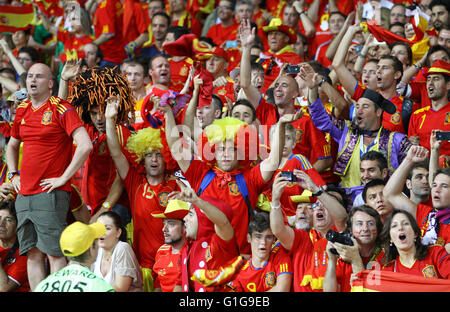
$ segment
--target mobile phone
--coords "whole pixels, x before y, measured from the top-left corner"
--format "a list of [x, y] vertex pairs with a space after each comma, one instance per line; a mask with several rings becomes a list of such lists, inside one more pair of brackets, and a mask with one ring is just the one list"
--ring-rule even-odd
[[300, 66], [298, 65], [290, 65], [288, 64], [285, 68], [285, 72], [288, 74], [298, 74], [300, 71]]
[[363, 47], [362, 45], [356, 45], [355, 47], [355, 51], [356, 53], [360, 53]]
[[15, 92], [14, 94], [17, 100], [21, 101], [27, 98], [27, 90], [24, 88], [20, 90]]
[[233, 41], [226, 41], [225, 46], [227, 48], [236, 48], [237, 46], [237, 41], [235, 40]]
[[436, 139], [440, 141], [450, 141], [450, 131], [441, 131], [436, 133]]
[[297, 181], [297, 177], [292, 173], [294, 172], [286, 171], [282, 171], [281, 174], [282, 177], [286, 177], [287, 178], [289, 182], [295, 182]]

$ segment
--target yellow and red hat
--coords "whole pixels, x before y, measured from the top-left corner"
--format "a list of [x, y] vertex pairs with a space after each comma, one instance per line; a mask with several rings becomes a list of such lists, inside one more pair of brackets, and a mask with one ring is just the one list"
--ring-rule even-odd
[[294, 203], [315, 203], [317, 200], [317, 198], [313, 196], [311, 192], [310, 191], [305, 189], [306, 190], [303, 190], [302, 194], [298, 195], [294, 195], [290, 196], [291, 201]]
[[228, 62], [229, 62], [229, 56], [228, 54], [223, 48], [219, 47], [215, 47], [212, 51], [212, 55], [215, 56], [220, 57], [224, 59]]
[[188, 214], [190, 207], [188, 203], [184, 201], [180, 200], [173, 199], [171, 200], [170, 200], [164, 212], [160, 213], [152, 213], [152, 216], [156, 218], [173, 219], [184, 219], [184, 217]]
[[445, 75], [450, 76], [450, 63], [448, 63], [442, 60], [436, 60], [431, 66], [426, 73], [426, 75], [431, 74], [441, 74]]
[[295, 44], [297, 40], [297, 36], [294, 29], [287, 25], [283, 24], [282, 20], [279, 18], [273, 18], [270, 22], [268, 26], [263, 26], [263, 31], [267, 34], [272, 31], [279, 31], [285, 33], [289, 38], [289, 44]]

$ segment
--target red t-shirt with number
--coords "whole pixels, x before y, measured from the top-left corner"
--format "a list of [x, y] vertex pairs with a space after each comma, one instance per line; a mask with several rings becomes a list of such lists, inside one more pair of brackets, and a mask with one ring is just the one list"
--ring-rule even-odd
[[172, 192], [179, 189], [174, 178], [169, 177], [161, 184], [154, 186], [149, 184], [144, 174], [140, 174], [138, 170], [130, 165], [127, 175], [123, 180], [125, 188], [128, 194], [133, 223], [133, 248], [141, 267], [153, 269], [156, 254], [158, 250], [164, 243], [164, 239], [162, 230], [163, 226], [162, 219], [154, 218], [151, 213], [164, 211], [168, 203], [168, 195]]

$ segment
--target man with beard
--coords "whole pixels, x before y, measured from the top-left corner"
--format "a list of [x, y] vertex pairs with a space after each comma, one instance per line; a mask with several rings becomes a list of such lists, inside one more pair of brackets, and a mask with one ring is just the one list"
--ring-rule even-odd
[[133, 224], [133, 248], [143, 270], [144, 284], [144, 291], [153, 291], [153, 281], [156, 275], [152, 270], [154, 265], [156, 252], [164, 242], [163, 231], [163, 223], [160, 219], [152, 218], [151, 213], [163, 211], [168, 203], [168, 195], [178, 189], [175, 179], [169, 173], [176, 169], [176, 165], [165, 145], [164, 135], [161, 129], [154, 129], [150, 127], [142, 129], [128, 139], [127, 150], [137, 155], [138, 166], [132, 165], [122, 151], [115, 127], [120, 96], [112, 96], [107, 99], [107, 105], [105, 113], [107, 142], [110, 153], [130, 199], [130, 207]]
[[141, 54], [144, 54], [151, 58], [163, 52], [162, 46], [164, 42], [168, 29], [170, 25], [170, 17], [164, 12], [156, 12], [153, 16], [151, 22], [151, 32], [149, 32], [150, 39], [149, 40], [149, 46], [146, 42], [141, 50]]
[[295, 195], [290, 197], [292, 202], [297, 203], [297, 206], [295, 218], [293, 225], [294, 229], [301, 229], [307, 231], [311, 229], [313, 225], [312, 221], [313, 213], [312, 205], [317, 201], [313, 196], [304, 195], [305, 192], [308, 193], [310, 192], [305, 191], [300, 195]]
[[[351, 275], [366, 269], [381, 269], [381, 260], [384, 254], [380, 245], [380, 240], [379, 236], [383, 227], [379, 214], [372, 208], [365, 205], [355, 207], [350, 211], [348, 219], [346, 232], [352, 234], [353, 246], [344, 245], [338, 242], [333, 243], [329, 241], [327, 246], [328, 262], [327, 270], [324, 279], [324, 292], [349, 292], [351, 289]], [[330, 250], [334, 249], [339, 254], [337, 255]]]
[[[432, 129], [439, 129], [442, 131], [450, 131], [450, 104], [449, 100], [450, 88], [450, 63], [440, 60], [438, 60], [432, 64], [426, 75], [426, 80], [427, 94], [432, 104], [414, 112], [411, 118], [409, 129], [409, 137], [417, 137], [419, 144], [429, 150], [430, 148], [430, 137]], [[440, 156], [450, 156], [450, 142], [444, 141], [440, 151]]]
[[171, 292], [182, 286], [178, 283], [181, 271], [180, 268], [180, 251], [185, 242], [186, 228], [185, 230], [184, 217], [188, 214], [190, 207], [186, 202], [179, 200], [171, 199], [163, 213], [153, 213], [152, 216], [156, 218], [163, 218], [163, 226], [164, 244], [159, 248], [155, 257], [155, 262], [153, 269], [157, 277], [154, 283], [155, 287], [154, 291]]
[[271, 227], [273, 233], [279, 240], [282, 246], [292, 254], [294, 275], [293, 282], [293, 291], [297, 292], [312, 291], [321, 291], [322, 287], [322, 282], [327, 265], [327, 258], [326, 249], [327, 241], [325, 237], [328, 230], [333, 229], [339, 231], [344, 230], [347, 217], [345, 208], [347, 205], [347, 199], [344, 191], [337, 189], [318, 187], [306, 173], [296, 169], [294, 173], [300, 182], [296, 182], [303, 188], [311, 192], [311, 194], [319, 201], [313, 204], [313, 228], [308, 231], [305, 229], [294, 229], [290, 226], [285, 224], [283, 214], [281, 208], [280, 198], [284, 188], [289, 182], [286, 177], [278, 174], [275, 179], [273, 185], [270, 219]]
[[448, 1], [442, 0], [434, 0], [430, 3], [429, 7], [431, 11], [430, 23], [436, 31], [440, 31], [442, 28], [450, 26], [450, 5]]
[[410, 192], [409, 198], [414, 202], [418, 204], [422, 203], [426, 205], [433, 205], [430, 196], [431, 190], [429, 182], [429, 162], [427, 159], [426, 161], [415, 164], [410, 171], [407, 176], [406, 181], [406, 186]]

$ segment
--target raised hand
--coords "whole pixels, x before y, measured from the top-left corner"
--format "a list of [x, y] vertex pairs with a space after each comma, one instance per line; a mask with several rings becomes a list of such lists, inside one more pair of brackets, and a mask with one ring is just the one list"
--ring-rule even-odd
[[255, 40], [256, 36], [256, 28], [251, 28], [251, 21], [248, 19], [243, 19], [240, 24], [239, 29], [239, 34], [242, 48], [243, 47], [251, 48]]
[[276, 200], [275, 201], [280, 199], [285, 187], [286, 187], [287, 184], [290, 183], [287, 178], [287, 177], [281, 175], [281, 172], [279, 172], [275, 177], [272, 187], [272, 201]]
[[302, 63], [301, 66], [299, 74], [301, 78], [305, 81], [309, 89], [313, 89], [317, 86], [317, 82], [316, 81], [318, 77], [318, 75], [310, 65], [306, 63]]
[[442, 130], [433, 129], [430, 136], [430, 147], [432, 150], [436, 150], [439, 151], [442, 145], [442, 141], [437, 140], [436, 138], [436, 134]]
[[295, 168], [293, 172], [296, 177], [297, 177], [298, 181], [299, 182], [295, 182], [304, 189], [308, 190], [312, 193], [317, 193], [319, 190], [318, 186], [317, 186], [308, 174], [301, 170], [296, 169]]
[[416, 145], [412, 145], [409, 150], [406, 158], [414, 163], [418, 163], [423, 161], [427, 159], [429, 152], [425, 147]]
[[203, 83], [203, 79], [200, 78], [200, 74], [196, 75], [193, 79], [195, 80], [193, 80], [194, 84], [194, 88], [199, 88], [200, 85], [203, 85], [204, 81]]
[[180, 189], [180, 191], [175, 191], [169, 194], [169, 199], [175, 199], [185, 201], [191, 203], [195, 205], [199, 199], [196, 193], [192, 188], [187, 186], [182, 182], [177, 179], [176, 182]]
[[120, 96], [118, 95], [115, 95], [108, 97], [106, 100], [107, 105], [105, 111], [105, 118], [108, 119], [115, 119], [118, 113], [118, 109], [120, 101]]
[[75, 77], [79, 72], [80, 67], [80, 63], [77, 59], [73, 58], [69, 58], [65, 64], [61, 73], [61, 79], [68, 81]]
[[291, 123], [296, 121], [301, 118], [304, 114], [304, 111], [300, 109], [296, 113], [292, 114], [286, 114], [280, 117], [279, 122], [282, 123]]

